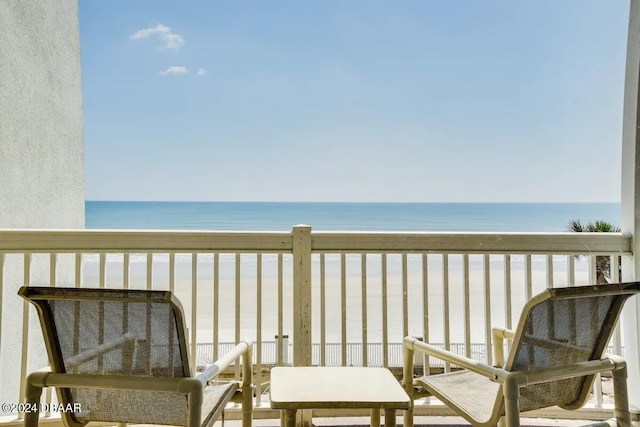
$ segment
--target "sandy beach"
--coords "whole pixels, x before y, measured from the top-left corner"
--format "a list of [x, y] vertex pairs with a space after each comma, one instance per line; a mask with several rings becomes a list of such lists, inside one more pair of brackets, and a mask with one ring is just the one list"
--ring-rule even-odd
[[[449, 255], [449, 296], [448, 313], [445, 309], [442, 255], [429, 255], [427, 293], [428, 335], [430, 342], [443, 343], [445, 338], [445, 315], [450, 321], [450, 343], [464, 343], [465, 324], [469, 324], [472, 343], [485, 343], [485, 277], [483, 256], [471, 255], [469, 266], [469, 318], [465, 318], [463, 259], [461, 255]], [[342, 339], [342, 308], [346, 307], [347, 343], [361, 343], [363, 326], [362, 273], [360, 255], [347, 255], [345, 275], [346, 300], [342, 303], [340, 255], [327, 254], [326, 258], [325, 277], [326, 342], [340, 343]], [[217, 326], [220, 342], [234, 341], [236, 336], [236, 278], [235, 255], [221, 253], [219, 268], [219, 317]], [[199, 255], [197, 274], [197, 343], [209, 343], [213, 341], [214, 273], [212, 254]], [[257, 263], [255, 255], [242, 255], [240, 271], [240, 338], [257, 339]], [[383, 331], [383, 290], [380, 255], [368, 255], [366, 278], [366, 312], [368, 342], [381, 342]], [[392, 254], [387, 257], [387, 325], [389, 342], [401, 342], [403, 335], [403, 288], [401, 255]], [[269, 342], [278, 332], [278, 301], [277, 256], [262, 255], [262, 339]], [[407, 298], [409, 335], [423, 336], [423, 320], [425, 315], [422, 259], [420, 255], [409, 255], [407, 265]], [[505, 314], [504, 256], [490, 256], [489, 288], [491, 325], [507, 325]], [[191, 320], [192, 300], [191, 255], [177, 254], [175, 271], [175, 293], [182, 303], [187, 323]], [[512, 325], [517, 322], [519, 313], [526, 300], [524, 257], [513, 255], [511, 259], [511, 291]], [[292, 281], [291, 257], [285, 256], [283, 266], [283, 333], [292, 336]], [[315, 256], [312, 271], [312, 290], [313, 342], [320, 342], [321, 293], [319, 257]], [[153, 270], [153, 289], [169, 289], [168, 255], [154, 255]], [[532, 261], [532, 294], [540, 293], [546, 286], [547, 269], [545, 257], [533, 256]], [[146, 259], [131, 255], [130, 288], [146, 288]], [[107, 287], [122, 287], [122, 257], [113, 256], [107, 259], [106, 280]], [[87, 258], [83, 267], [83, 286], [99, 285], [97, 259]], [[554, 259], [554, 283], [558, 286], [567, 285], [567, 257], [557, 255]], [[585, 259], [576, 259], [576, 284], [588, 284], [588, 264]]]

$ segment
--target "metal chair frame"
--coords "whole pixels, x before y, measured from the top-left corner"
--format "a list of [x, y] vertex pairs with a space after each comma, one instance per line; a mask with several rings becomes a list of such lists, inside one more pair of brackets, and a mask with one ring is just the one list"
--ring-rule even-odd
[[[456, 402], [451, 401], [434, 389], [426, 390], [426, 395], [434, 395], [475, 426], [483, 427], [496, 425], [497, 421], [510, 427], [520, 427], [520, 388], [529, 385], [545, 383], [578, 377], [586, 377], [582, 384], [576, 404], [564, 409], [577, 409], [585, 403], [594, 380], [594, 375], [601, 372], [612, 371], [615, 402], [614, 417], [609, 424], [627, 427], [631, 426], [628, 398], [626, 362], [621, 358], [613, 355], [604, 354], [604, 350], [609, 341], [623, 305], [627, 298], [640, 292], [640, 282], [549, 289], [534, 297], [524, 306], [519, 323], [515, 331], [502, 328], [493, 328], [492, 333], [496, 366], [487, 365], [420, 341], [412, 337], [404, 337], [403, 386], [413, 402], [419, 395], [416, 386], [426, 387], [419, 379], [414, 379], [414, 352], [432, 356], [483, 376], [500, 385], [497, 395], [486, 399], [495, 399], [491, 416], [488, 420], [476, 420], [456, 406]], [[595, 351], [601, 355], [593, 360], [554, 367], [522, 371], [512, 370], [518, 345], [525, 338], [527, 317], [536, 306], [551, 299], [568, 299], [596, 296], [618, 296], [610, 311], [611, 315], [602, 331]], [[413, 407], [404, 413], [404, 426], [413, 427]], [[506, 365], [504, 358], [504, 339], [514, 340]], [[549, 345], [559, 345], [556, 341]]]
[[[233, 349], [197, 375], [193, 375], [189, 362], [186, 330], [182, 308], [178, 299], [170, 291], [149, 291], [73, 288], [53, 288], [24, 286], [17, 293], [36, 307], [40, 321], [50, 364], [50, 371], [41, 370], [29, 374], [26, 383], [26, 403], [37, 409], [40, 404], [43, 387], [56, 387], [58, 399], [63, 405], [72, 404], [69, 389], [73, 388], [150, 391], [180, 393], [185, 395], [188, 408], [188, 418], [184, 424], [188, 427], [201, 427], [201, 410], [205, 386], [237, 360], [242, 359], [242, 380], [215, 408], [215, 412], [207, 417], [208, 421], [207, 425], [211, 425], [223, 411], [226, 404], [230, 401], [242, 403], [243, 427], [250, 427], [252, 421], [253, 397], [252, 374], [252, 341], [244, 341], [236, 345]], [[164, 377], [66, 373], [51, 311], [46, 302], [57, 299], [66, 299], [46, 290], [78, 291], [73, 300], [143, 302], [148, 301], [149, 292], [154, 293], [155, 297], [170, 305], [174, 315], [183, 367], [184, 377]], [[131, 345], [134, 340], [125, 335], [119, 342], [100, 345], [66, 363], [81, 363], [109, 350], [115, 345]], [[67, 427], [82, 427], [88, 423], [76, 420], [71, 412], [62, 412], [61, 417]], [[39, 411], [25, 413], [25, 427], [37, 427], [39, 420]]]

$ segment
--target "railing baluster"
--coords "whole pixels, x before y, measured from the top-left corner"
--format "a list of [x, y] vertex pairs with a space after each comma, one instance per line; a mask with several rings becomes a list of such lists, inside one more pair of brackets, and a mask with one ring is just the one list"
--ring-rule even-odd
[[256, 331], [256, 382], [256, 405], [261, 406], [262, 382], [262, 253], [257, 253], [256, 276], [256, 297], [257, 303], [256, 312], [257, 316]]
[[[422, 255], [422, 265], [423, 297], [423, 342], [429, 343], [429, 299], [428, 268], [428, 256], [425, 252]], [[423, 363], [424, 375], [430, 375], [429, 365], [430, 361], [428, 355], [423, 355]]]
[[[99, 254], [99, 288], [104, 289], [106, 285], [106, 254], [103, 252]], [[104, 343], [104, 303], [101, 301], [98, 305], [98, 321], [99, 325], [98, 336], [98, 344], [100, 345]], [[101, 354], [98, 358], [97, 363], [99, 372], [103, 369], [104, 359], [104, 355]]]
[[213, 320], [213, 359], [214, 361], [218, 359], [219, 348], [219, 308], [220, 304], [219, 291], [219, 252], [214, 253], [213, 270]]
[[546, 260], [547, 270], [546, 268], [547, 274], [546, 280], [547, 282], [547, 288], [551, 290], [554, 286], [554, 279], [553, 274], [554, 276], [553, 256], [552, 254], [548, 254]]
[[175, 260], [176, 256], [175, 252], [170, 252], [169, 255], [169, 290], [174, 293], [175, 287], [175, 274], [176, 276], [175, 267]]
[[148, 290], [152, 290], [153, 284], [153, 254], [151, 253], [147, 253], [146, 256], [146, 289]]
[[106, 284], [106, 254], [103, 252], [99, 254], [99, 287], [101, 288], [105, 288]]
[[[505, 324], [508, 329], [512, 329], [512, 293], [511, 260], [511, 256], [507, 253], [504, 257], [504, 290], [505, 312]], [[511, 340], [506, 340], [507, 355], [511, 348]]]
[[381, 272], [382, 276], [381, 280], [382, 292], [382, 330], [383, 352], [383, 367], [389, 367], [388, 340], [388, 303], [387, 280], [387, 254], [383, 252], [381, 260]]
[[365, 252], [361, 256], [361, 268], [362, 290], [362, 366], [368, 366], [368, 333], [367, 326], [368, 322], [367, 311], [367, 258]]
[[483, 255], [484, 267], [484, 281], [485, 303], [485, 351], [487, 364], [492, 365], [492, 335], [491, 328], [492, 330], [491, 307], [491, 286], [490, 263], [490, 256], [488, 253]]
[[402, 294], [403, 316], [403, 337], [409, 335], [408, 318], [409, 318], [408, 299], [408, 275], [407, 254], [403, 252], [402, 257]]
[[575, 286], [575, 260], [576, 256], [574, 255], [567, 255], [567, 286]]
[[277, 268], [278, 282], [278, 314], [277, 318], [278, 320], [277, 351], [277, 364], [281, 367], [284, 363], [284, 352], [287, 350], [283, 350], [283, 339], [284, 341], [283, 332], [283, 255], [278, 253], [278, 264]]
[[75, 256], [75, 286], [77, 287], [81, 287], [83, 278], [82, 275], [82, 253], [76, 253]]
[[[26, 394], [26, 381], [28, 361], [29, 324], [29, 303], [25, 299], [23, 302], [23, 312], [22, 335], [21, 356], [20, 379], [20, 402], [24, 402]], [[29, 285], [31, 281], [31, 264], [32, 254], [25, 251], [23, 258], [23, 281], [25, 285]], [[20, 411], [17, 418], [21, 421], [24, 417], [24, 412]]]
[[[57, 280], [57, 262], [58, 258], [56, 252], [51, 252], [49, 256], [49, 283], [50, 287], [55, 287]], [[47, 406], [44, 416], [45, 418], [49, 418], [51, 415], [50, 405], [52, 401], [52, 387], [46, 387], [45, 392], [45, 402]], [[0, 319], [1, 317], [1, 297], [2, 287], [0, 282]], [[0, 262], [0, 269], [2, 267]], [[1, 276], [0, 281], [1, 283]]]
[[532, 297], [532, 258], [530, 254], [526, 254], [524, 259], [525, 277], [525, 284], [526, 300], [529, 301]]
[[347, 320], [346, 297], [346, 257], [345, 253], [340, 253], [341, 271], [341, 299], [340, 297], [341, 305], [341, 358], [342, 358], [341, 362], [342, 366], [347, 366]]
[[597, 283], [597, 259], [595, 255], [590, 255], [589, 258], [589, 283], [592, 285]]
[[[508, 329], [512, 329], [512, 291], [511, 286], [512, 282], [511, 277], [511, 255], [507, 254], [504, 257], [504, 289], [505, 311], [505, 322]], [[511, 340], [507, 340], [508, 343]], [[509, 349], [509, 343], [508, 346]]]
[[197, 334], [197, 305], [198, 297], [197, 299], [198, 282], [197, 278], [198, 268], [198, 254], [194, 252], [191, 255], [191, 316], [190, 329], [191, 365], [195, 371], [197, 367], [196, 363], [197, 359], [197, 340], [196, 342]]
[[[616, 255], [612, 255], [610, 262], [610, 275], [612, 283], [616, 283], [620, 282], [619, 257]], [[614, 332], [613, 337], [613, 341], [614, 353], [621, 356], [622, 354], [621, 333], [620, 322], [617, 322]]]
[[[449, 321], [450, 317], [449, 302], [449, 261], [448, 254], [444, 252], [443, 257], [443, 289], [444, 307], [443, 311], [444, 319], [444, 346], [446, 350], [450, 350], [450, 325]], [[450, 372], [450, 368], [451, 366], [449, 362], [445, 362], [445, 372]]]
[[[128, 289], [130, 284], [130, 253], [126, 251], [123, 255], [123, 287], [124, 289]], [[171, 277], [170, 275], [170, 279], [171, 281]]]
[[[595, 377], [593, 388], [594, 400], [595, 400], [594, 404], [596, 408], [601, 408], [603, 404], [601, 376], [598, 372]], [[590, 284], [597, 284], [598, 277], [597, 276], [597, 255], [589, 255], [589, 280]]]
[[[49, 256], [49, 284], [52, 288], [56, 286], [57, 276], [57, 252], [51, 252]], [[0, 284], [0, 291], [1, 289], [1, 282]], [[1, 305], [1, 298], [0, 300], [0, 307]], [[3, 255], [0, 253], [0, 257]], [[2, 261], [0, 258], [0, 262]], [[1, 268], [1, 263], [0, 266]]]
[[325, 254], [321, 252], [320, 257], [320, 366], [326, 366], [326, 275]]
[[[235, 313], [235, 343], [240, 342], [241, 338], [241, 254], [236, 252], [235, 257], [235, 306], [236, 304]], [[240, 363], [235, 363], [235, 377], [237, 381], [240, 377]]]
[[465, 356], [471, 358], [471, 332], [470, 309], [470, 283], [469, 260], [469, 254], [464, 253], [463, 256], [463, 283], [464, 289], [463, 293], [464, 305], [464, 311], [463, 315], [464, 321], [464, 336]]

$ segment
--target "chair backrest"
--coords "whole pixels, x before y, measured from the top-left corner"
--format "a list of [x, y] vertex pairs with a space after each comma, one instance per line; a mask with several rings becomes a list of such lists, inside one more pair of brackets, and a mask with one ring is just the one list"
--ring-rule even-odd
[[[42, 287], [22, 287], [18, 294], [35, 305], [40, 319], [52, 371], [60, 373], [110, 375], [137, 377], [171, 377], [178, 378], [191, 376], [182, 309], [178, 300], [168, 291], [122, 290]], [[96, 421], [179, 425], [186, 423], [186, 396], [169, 393], [96, 389], [62, 388], [57, 391], [60, 403], [78, 403], [83, 410], [79, 413], [73, 413], [70, 422], [74, 424]]]
[[[526, 371], [557, 367], [584, 361], [600, 359], [605, 352], [625, 300], [640, 291], [640, 282], [615, 284], [548, 289], [531, 300], [524, 307], [505, 369], [511, 371]], [[520, 409], [524, 411], [556, 405], [566, 409], [575, 409], [580, 407], [586, 402], [594, 379], [593, 375], [528, 386], [520, 388]]]

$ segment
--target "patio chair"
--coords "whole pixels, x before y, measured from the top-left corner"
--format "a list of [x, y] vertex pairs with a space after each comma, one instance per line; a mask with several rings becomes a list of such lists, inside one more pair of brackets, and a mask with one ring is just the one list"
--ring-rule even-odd
[[[243, 427], [250, 427], [252, 415], [252, 342], [240, 342], [234, 349], [195, 376], [189, 361], [182, 306], [171, 292], [159, 291], [38, 287], [21, 287], [19, 295], [35, 305], [39, 316], [50, 364], [50, 372], [38, 371], [27, 376], [26, 402], [35, 408], [39, 405], [43, 387], [56, 387], [59, 403], [72, 410], [60, 413], [67, 427], [81, 427], [92, 421], [119, 423], [178, 425], [190, 427], [211, 426], [230, 401], [242, 402]], [[217, 382], [213, 385], [209, 385], [217, 375], [242, 356], [242, 381]], [[39, 418], [38, 412], [25, 413], [25, 427], [37, 427]]]
[[[518, 413], [557, 405], [562, 408], [571, 410], [580, 408], [588, 398], [596, 373], [612, 370], [615, 396], [615, 419], [609, 420], [613, 425], [631, 426], [626, 381], [626, 364], [621, 358], [604, 354], [626, 298], [640, 292], [640, 283], [628, 283], [548, 289], [530, 300], [524, 307], [520, 320], [515, 331], [498, 328], [493, 329], [495, 360], [496, 366], [489, 366], [441, 349], [410, 337], [404, 338], [404, 388], [414, 399], [420, 396], [420, 390], [435, 397], [475, 426], [493, 426], [503, 417], [501, 424], [511, 427], [520, 425]], [[442, 374], [413, 378], [413, 363], [414, 351], [429, 355], [465, 369]], [[506, 363], [503, 356], [505, 338], [513, 340]], [[413, 408], [405, 413], [405, 426], [413, 426]]]

